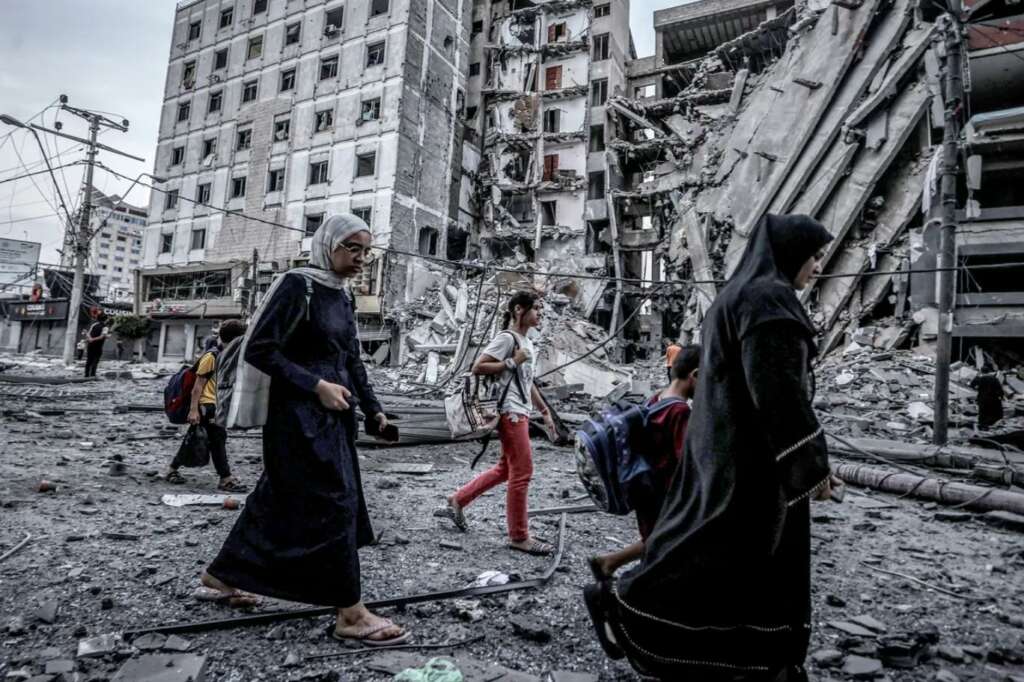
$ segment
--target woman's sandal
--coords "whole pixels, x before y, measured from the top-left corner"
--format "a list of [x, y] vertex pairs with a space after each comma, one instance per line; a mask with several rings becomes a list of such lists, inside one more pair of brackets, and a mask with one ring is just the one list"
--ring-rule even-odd
[[214, 603], [225, 603], [231, 607], [241, 608], [260, 605], [261, 599], [256, 595], [238, 590], [225, 591], [205, 586], [201, 586], [193, 592], [193, 598], [199, 601]]
[[218, 484], [217, 489], [219, 491], [231, 493], [240, 493], [247, 492], [248, 487], [240, 483], [234, 479], [230, 479], [226, 482]]
[[554, 546], [534, 538], [530, 538], [528, 546], [522, 547], [509, 543], [508, 546], [511, 549], [523, 552], [535, 556], [546, 556], [551, 555], [554, 551]]
[[373, 647], [382, 647], [398, 645], [407, 642], [411, 636], [409, 632], [403, 630], [401, 634], [391, 638], [385, 639], [371, 639], [373, 635], [396, 626], [392, 621], [386, 619], [381, 625], [365, 628], [352, 635], [342, 635], [332, 626], [330, 630], [330, 635], [333, 639], [345, 643], [355, 643]]
[[460, 531], [465, 532], [468, 530], [468, 525], [462, 508], [450, 500], [448, 500], [445, 505], [434, 512], [434, 516], [440, 518], [446, 518], [452, 521]]
[[186, 479], [176, 470], [167, 473], [165, 477], [166, 481], [173, 484], [182, 484], [186, 483]]

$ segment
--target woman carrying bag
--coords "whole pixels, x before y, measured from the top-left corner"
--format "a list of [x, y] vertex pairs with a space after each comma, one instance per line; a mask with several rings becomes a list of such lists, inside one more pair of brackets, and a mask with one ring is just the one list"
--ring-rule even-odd
[[345, 280], [359, 274], [370, 251], [371, 231], [357, 216], [345, 214], [329, 217], [312, 238], [309, 267], [293, 269], [275, 282], [249, 327], [243, 346], [228, 418], [229, 427], [263, 424], [264, 472], [219, 553], [201, 577], [209, 598], [240, 604], [253, 603], [252, 593], [299, 602], [339, 607], [333, 637], [372, 646], [402, 643], [410, 637], [404, 629], [369, 611], [362, 603], [358, 549], [371, 543], [374, 537], [363, 494], [355, 445], [357, 426], [354, 409], [357, 403], [375, 432], [388, 424], [362, 364], [353, 304]]

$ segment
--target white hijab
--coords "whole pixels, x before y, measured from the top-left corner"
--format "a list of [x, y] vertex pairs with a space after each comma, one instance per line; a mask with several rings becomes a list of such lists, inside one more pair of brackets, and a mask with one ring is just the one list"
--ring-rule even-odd
[[[239, 351], [239, 358], [231, 401], [225, 424], [227, 428], [250, 428], [265, 425], [269, 402], [270, 377], [244, 360], [251, 335], [257, 326], [267, 302], [272, 299], [285, 276], [280, 276], [274, 281], [251, 318]], [[332, 270], [331, 255], [343, 242], [360, 232], [372, 233], [364, 221], [353, 214], [339, 214], [330, 217], [317, 229], [311, 240], [309, 265], [294, 268], [287, 273], [295, 273], [328, 287], [340, 290], [346, 288], [346, 280]]]

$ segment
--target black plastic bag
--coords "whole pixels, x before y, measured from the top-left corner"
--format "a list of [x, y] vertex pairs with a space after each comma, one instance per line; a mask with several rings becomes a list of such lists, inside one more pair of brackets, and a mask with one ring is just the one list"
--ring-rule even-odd
[[199, 424], [190, 426], [180, 446], [176, 460], [181, 466], [190, 467], [202, 467], [208, 465], [210, 458], [208, 437], [205, 427]]

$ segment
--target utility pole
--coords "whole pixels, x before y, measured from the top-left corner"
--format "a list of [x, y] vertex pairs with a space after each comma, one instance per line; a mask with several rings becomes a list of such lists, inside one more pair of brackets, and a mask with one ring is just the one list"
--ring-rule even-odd
[[943, 446], [948, 439], [949, 403], [949, 384], [957, 275], [956, 266], [956, 233], [957, 185], [960, 151], [959, 136], [960, 132], [959, 119], [962, 110], [963, 88], [962, 78], [963, 58], [963, 28], [961, 22], [961, 0], [947, 0], [949, 11], [946, 18], [945, 49], [943, 168], [941, 183], [941, 214], [940, 241], [937, 266], [938, 324], [934, 394], [934, 419], [933, 442]]
[[258, 265], [259, 261], [258, 250], [254, 248], [253, 252], [251, 268], [251, 280], [248, 304], [248, 316], [251, 320], [255, 309], [258, 286], [257, 280], [258, 274]]

